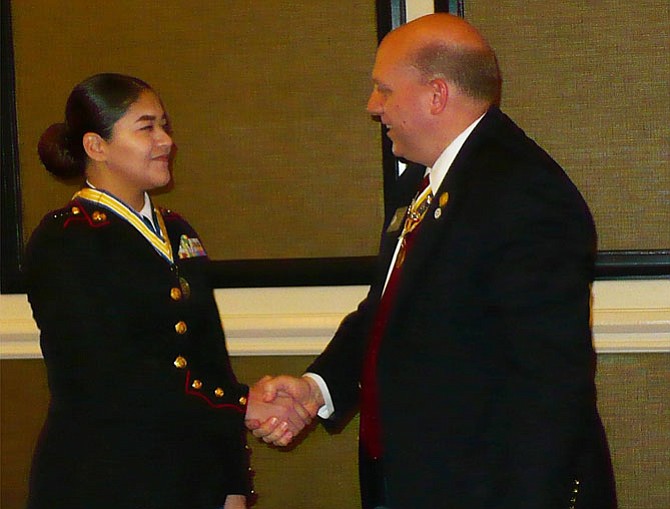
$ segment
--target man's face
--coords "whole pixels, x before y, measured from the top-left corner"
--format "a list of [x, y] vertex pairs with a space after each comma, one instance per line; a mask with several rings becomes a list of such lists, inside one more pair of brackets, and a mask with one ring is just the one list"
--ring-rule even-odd
[[432, 88], [425, 82], [417, 69], [407, 63], [405, 57], [406, 49], [392, 38], [382, 42], [378, 50], [372, 74], [373, 88], [367, 106], [367, 111], [381, 122], [387, 129], [387, 136], [392, 140], [392, 150], [395, 156], [426, 165], [432, 164], [426, 151], [426, 147], [430, 116], [430, 103], [432, 96]]

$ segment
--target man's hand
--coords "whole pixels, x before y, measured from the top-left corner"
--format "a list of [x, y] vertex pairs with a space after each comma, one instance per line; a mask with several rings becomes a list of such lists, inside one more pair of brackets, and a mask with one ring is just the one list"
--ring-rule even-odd
[[262, 429], [267, 431], [261, 434], [253, 433], [268, 443], [283, 446], [288, 445], [294, 437], [298, 435], [303, 428], [311, 422], [313, 415], [305, 409], [302, 405], [287, 394], [279, 394], [272, 398], [267, 397], [263, 384], [271, 378], [266, 376], [250, 388], [245, 419], [245, 423], [250, 430]]
[[[306, 426], [316, 415], [318, 410], [324, 403], [323, 397], [315, 381], [308, 377], [297, 378], [285, 375], [281, 375], [273, 378], [266, 376], [254, 385], [254, 389], [259, 389], [263, 391], [262, 399], [267, 404], [283, 404], [287, 398], [293, 402], [295, 413], [301, 416]], [[267, 443], [282, 446], [288, 445], [292, 440], [302, 429], [291, 430], [288, 422], [277, 419], [275, 414], [272, 418], [264, 420], [247, 418], [246, 424], [256, 437], [261, 438]]]

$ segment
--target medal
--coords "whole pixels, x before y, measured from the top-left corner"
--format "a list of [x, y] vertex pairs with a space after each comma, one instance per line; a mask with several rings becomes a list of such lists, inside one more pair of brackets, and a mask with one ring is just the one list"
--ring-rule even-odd
[[181, 277], [179, 277], [179, 282], [183, 298], [187, 299], [190, 297], [191, 291], [190, 286], [188, 282], [185, 278]]

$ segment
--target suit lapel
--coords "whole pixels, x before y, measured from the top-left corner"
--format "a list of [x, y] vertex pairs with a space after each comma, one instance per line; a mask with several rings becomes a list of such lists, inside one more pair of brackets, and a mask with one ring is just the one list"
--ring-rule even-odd
[[467, 199], [465, 195], [467, 191], [469, 176], [477, 171], [477, 155], [489, 133], [494, 132], [502, 114], [497, 108], [492, 107], [468, 138], [456, 157], [439, 188], [434, 194], [435, 197], [423, 220], [411, 251], [407, 256], [396, 300], [396, 305], [403, 305], [404, 300], [412, 297], [412, 292], [417, 290], [416, 277], [427, 270], [431, 266], [430, 259], [435, 253], [434, 245], [440, 240], [444, 238], [458, 213], [458, 209], [462, 200]]

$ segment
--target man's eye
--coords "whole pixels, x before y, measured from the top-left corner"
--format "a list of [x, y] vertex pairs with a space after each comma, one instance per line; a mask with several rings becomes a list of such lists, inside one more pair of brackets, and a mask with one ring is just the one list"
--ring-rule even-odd
[[388, 96], [391, 92], [389, 88], [385, 86], [377, 85], [376, 84], [375, 90], [376, 88], [376, 92], [383, 96]]
[[141, 130], [153, 130], [154, 125], [150, 124], [142, 127], [141, 126]]

